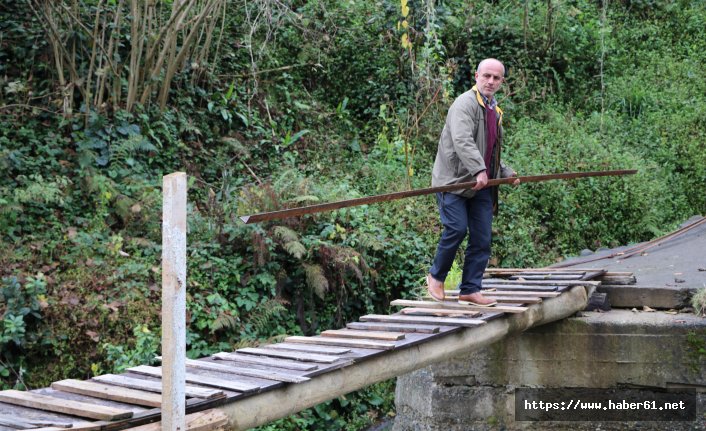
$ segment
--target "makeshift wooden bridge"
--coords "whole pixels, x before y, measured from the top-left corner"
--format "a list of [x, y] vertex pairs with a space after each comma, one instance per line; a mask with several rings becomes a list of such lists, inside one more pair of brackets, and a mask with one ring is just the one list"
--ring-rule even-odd
[[[489, 269], [484, 280], [485, 294], [499, 302], [497, 306], [489, 308], [458, 304], [453, 296], [458, 292], [447, 292], [447, 300], [441, 303], [422, 298], [417, 300], [396, 300], [390, 304], [401, 309], [391, 315], [366, 315], [340, 329], [324, 331], [314, 337], [292, 336], [279, 343], [219, 353], [207, 358], [186, 361], [186, 429], [197, 430], [224, 429], [246, 429], [266, 423], [360, 388], [485, 346], [511, 333], [567, 317], [584, 308], [590, 293], [602, 280], [630, 276], [591, 269]], [[101, 375], [85, 381], [69, 380], [54, 382], [51, 387], [25, 392], [9, 390], [0, 392], [0, 430], [59, 430], [67, 428], [85, 430], [159, 430], [162, 396], [162, 367], [141, 365], [119, 375]]]

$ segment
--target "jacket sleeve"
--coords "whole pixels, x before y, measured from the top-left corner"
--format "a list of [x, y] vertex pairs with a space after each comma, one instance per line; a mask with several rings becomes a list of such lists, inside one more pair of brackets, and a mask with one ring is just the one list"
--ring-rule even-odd
[[500, 168], [499, 177], [502, 178], [507, 178], [512, 176], [515, 172], [511, 167], [507, 165], [501, 160], [500, 164]]
[[454, 149], [464, 167], [474, 176], [486, 169], [484, 161], [474, 137], [478, 124], [474, 119], [470, 107], [466, 104], [457, 102], [449, 108], [447, 122]]

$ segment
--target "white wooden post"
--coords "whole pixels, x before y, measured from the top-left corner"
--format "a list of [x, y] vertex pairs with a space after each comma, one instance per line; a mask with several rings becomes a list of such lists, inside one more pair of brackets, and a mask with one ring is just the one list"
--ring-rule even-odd
[[185, 397], [186, 281], [186, 245], [187, 175], [180, 171], [163, 177], [162, 274], [162, 431], [185, 431]]

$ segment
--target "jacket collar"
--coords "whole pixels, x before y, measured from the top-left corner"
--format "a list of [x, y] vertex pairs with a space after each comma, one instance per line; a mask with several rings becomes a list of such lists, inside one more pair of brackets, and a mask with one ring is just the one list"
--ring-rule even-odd
[[[475, 84], [472, 88], [472, 89], [475, 93], [476, 97], [477, 100], [480, 105], [485, 108], [486, 106], [484, 102], [484, 98], [481, 94], [476, 85]], [[496, 105], [495, 110], [499, 117], [499, 121], [503, 121], [502, 120], [503, 111], [500, 108], [500, 107]]]

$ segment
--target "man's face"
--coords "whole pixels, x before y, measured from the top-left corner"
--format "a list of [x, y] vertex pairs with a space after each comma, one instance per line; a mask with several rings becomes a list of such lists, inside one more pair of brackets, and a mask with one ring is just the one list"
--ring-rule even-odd
[[476, 84], [481, 93], [488, 98], [492, 97], [498, 90], [503, 82], [504, 68], [500, 62], [494, 61], [489, 61], [481, 64], [479, 68], [475, 73]]

